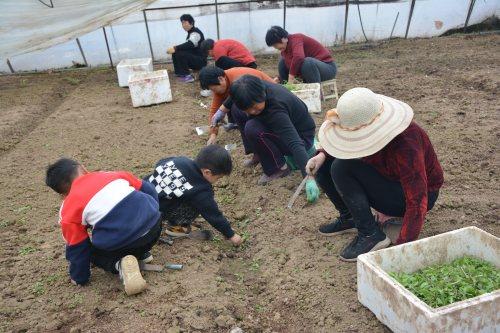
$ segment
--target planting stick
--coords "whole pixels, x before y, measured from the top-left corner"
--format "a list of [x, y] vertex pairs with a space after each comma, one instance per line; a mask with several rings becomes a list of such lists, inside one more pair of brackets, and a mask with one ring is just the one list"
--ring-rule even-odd
[[305, 184], [309, 176], [310, 175], [306, 175], [302, 181], [299, 185], [289, 201], [287, 207], [289, 209], [291, 209], [294, 203], [299, 195]]

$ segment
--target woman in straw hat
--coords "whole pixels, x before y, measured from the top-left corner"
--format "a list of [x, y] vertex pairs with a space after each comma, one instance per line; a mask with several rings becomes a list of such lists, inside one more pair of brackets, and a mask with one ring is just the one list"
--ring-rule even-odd
[[366, 88], [353, 88], [342, 95], [337, 104], [337, 108], [328, 112], [327, 118], [320, 128], [318, 135], [321, 147], [316, 156], [309, 160], [306, 167], [308, 173], [315, 176], [318, 183], [325, 192], [341, 215], [332, 222], [321, 226], [319, 232], [325, 235], [332, 235], [357, 231], [357, 235], [339, 256], [345, 261], [355, 261], [358, 255], [389, 246], [390, 240], [380, 229], [371, 211], [370, 207], [385, 215], [403, 217], [402, 229], [396, 242], [398, 244], [416, 240], [422, 228], [426, 212], [433, 207], [443, 183], [443, 172], [429, 138], [423, 129], [413, 122], [413, 109], [405, 103], [383, 95], [377, 94]]

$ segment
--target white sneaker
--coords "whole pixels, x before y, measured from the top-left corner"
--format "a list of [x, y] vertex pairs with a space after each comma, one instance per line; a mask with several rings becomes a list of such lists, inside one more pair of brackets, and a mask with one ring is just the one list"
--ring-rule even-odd
[[128, 296], [132, 295], [137, 294], [141, 292], [146, 289], [147, 285], [141, 274], [138, 261], [135, 257], [131, 255], [127, 255], [120, 260], [118, 269], [120, 277], [123, 282], [125, 291]]
[[200, 91], [200, 95], [203, 97], [208, 97], [212, 96], [212, 91], [208, 89], [204, 90], [202, 90]]

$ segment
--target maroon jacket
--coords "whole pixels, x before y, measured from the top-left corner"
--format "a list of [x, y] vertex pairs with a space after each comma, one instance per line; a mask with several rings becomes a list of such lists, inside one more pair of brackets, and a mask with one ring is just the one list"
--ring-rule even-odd
[[302, 63], [306, 57], [312, 57], [324, 62], [332, 62], [334, 61], [328, 49], [327, 49], [314, 39], [303, 34], [288, 34], [288, 43], [286, 49], [280, 53], [285, 62], [290, 74], [296, 76], [300, 76]]
[[422, 228], [427, 211], [428, 193], [438, 191], [444, 183], [443, 171], [429, 138], [425, 131], [413, 121], [410, 126], [386, 145], [383, 149], [374, 154], [360, 159], [364, 162], [372, 166], [383, 176], [391, 180], [400, 182], [404, 192], [406, 203], [406, 208], [401, 231], [396, 244], [408, 242], [417, 239]]

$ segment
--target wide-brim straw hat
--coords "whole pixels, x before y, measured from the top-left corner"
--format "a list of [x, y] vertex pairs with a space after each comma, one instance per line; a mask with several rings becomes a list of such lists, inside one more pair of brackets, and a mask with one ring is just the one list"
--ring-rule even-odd
[[366, 88], [353, 88], [344, 93], [339, 99], [336, 108], [327, 112], [327, 118], [320, 128], [318, 136], [321, 147], [331, 156], [341, 159], [351, 159], [369, 156], [379, 151], [409, 126], [413, 118], [413, 110], [408, 104], [384, 95], [377, 94]]

